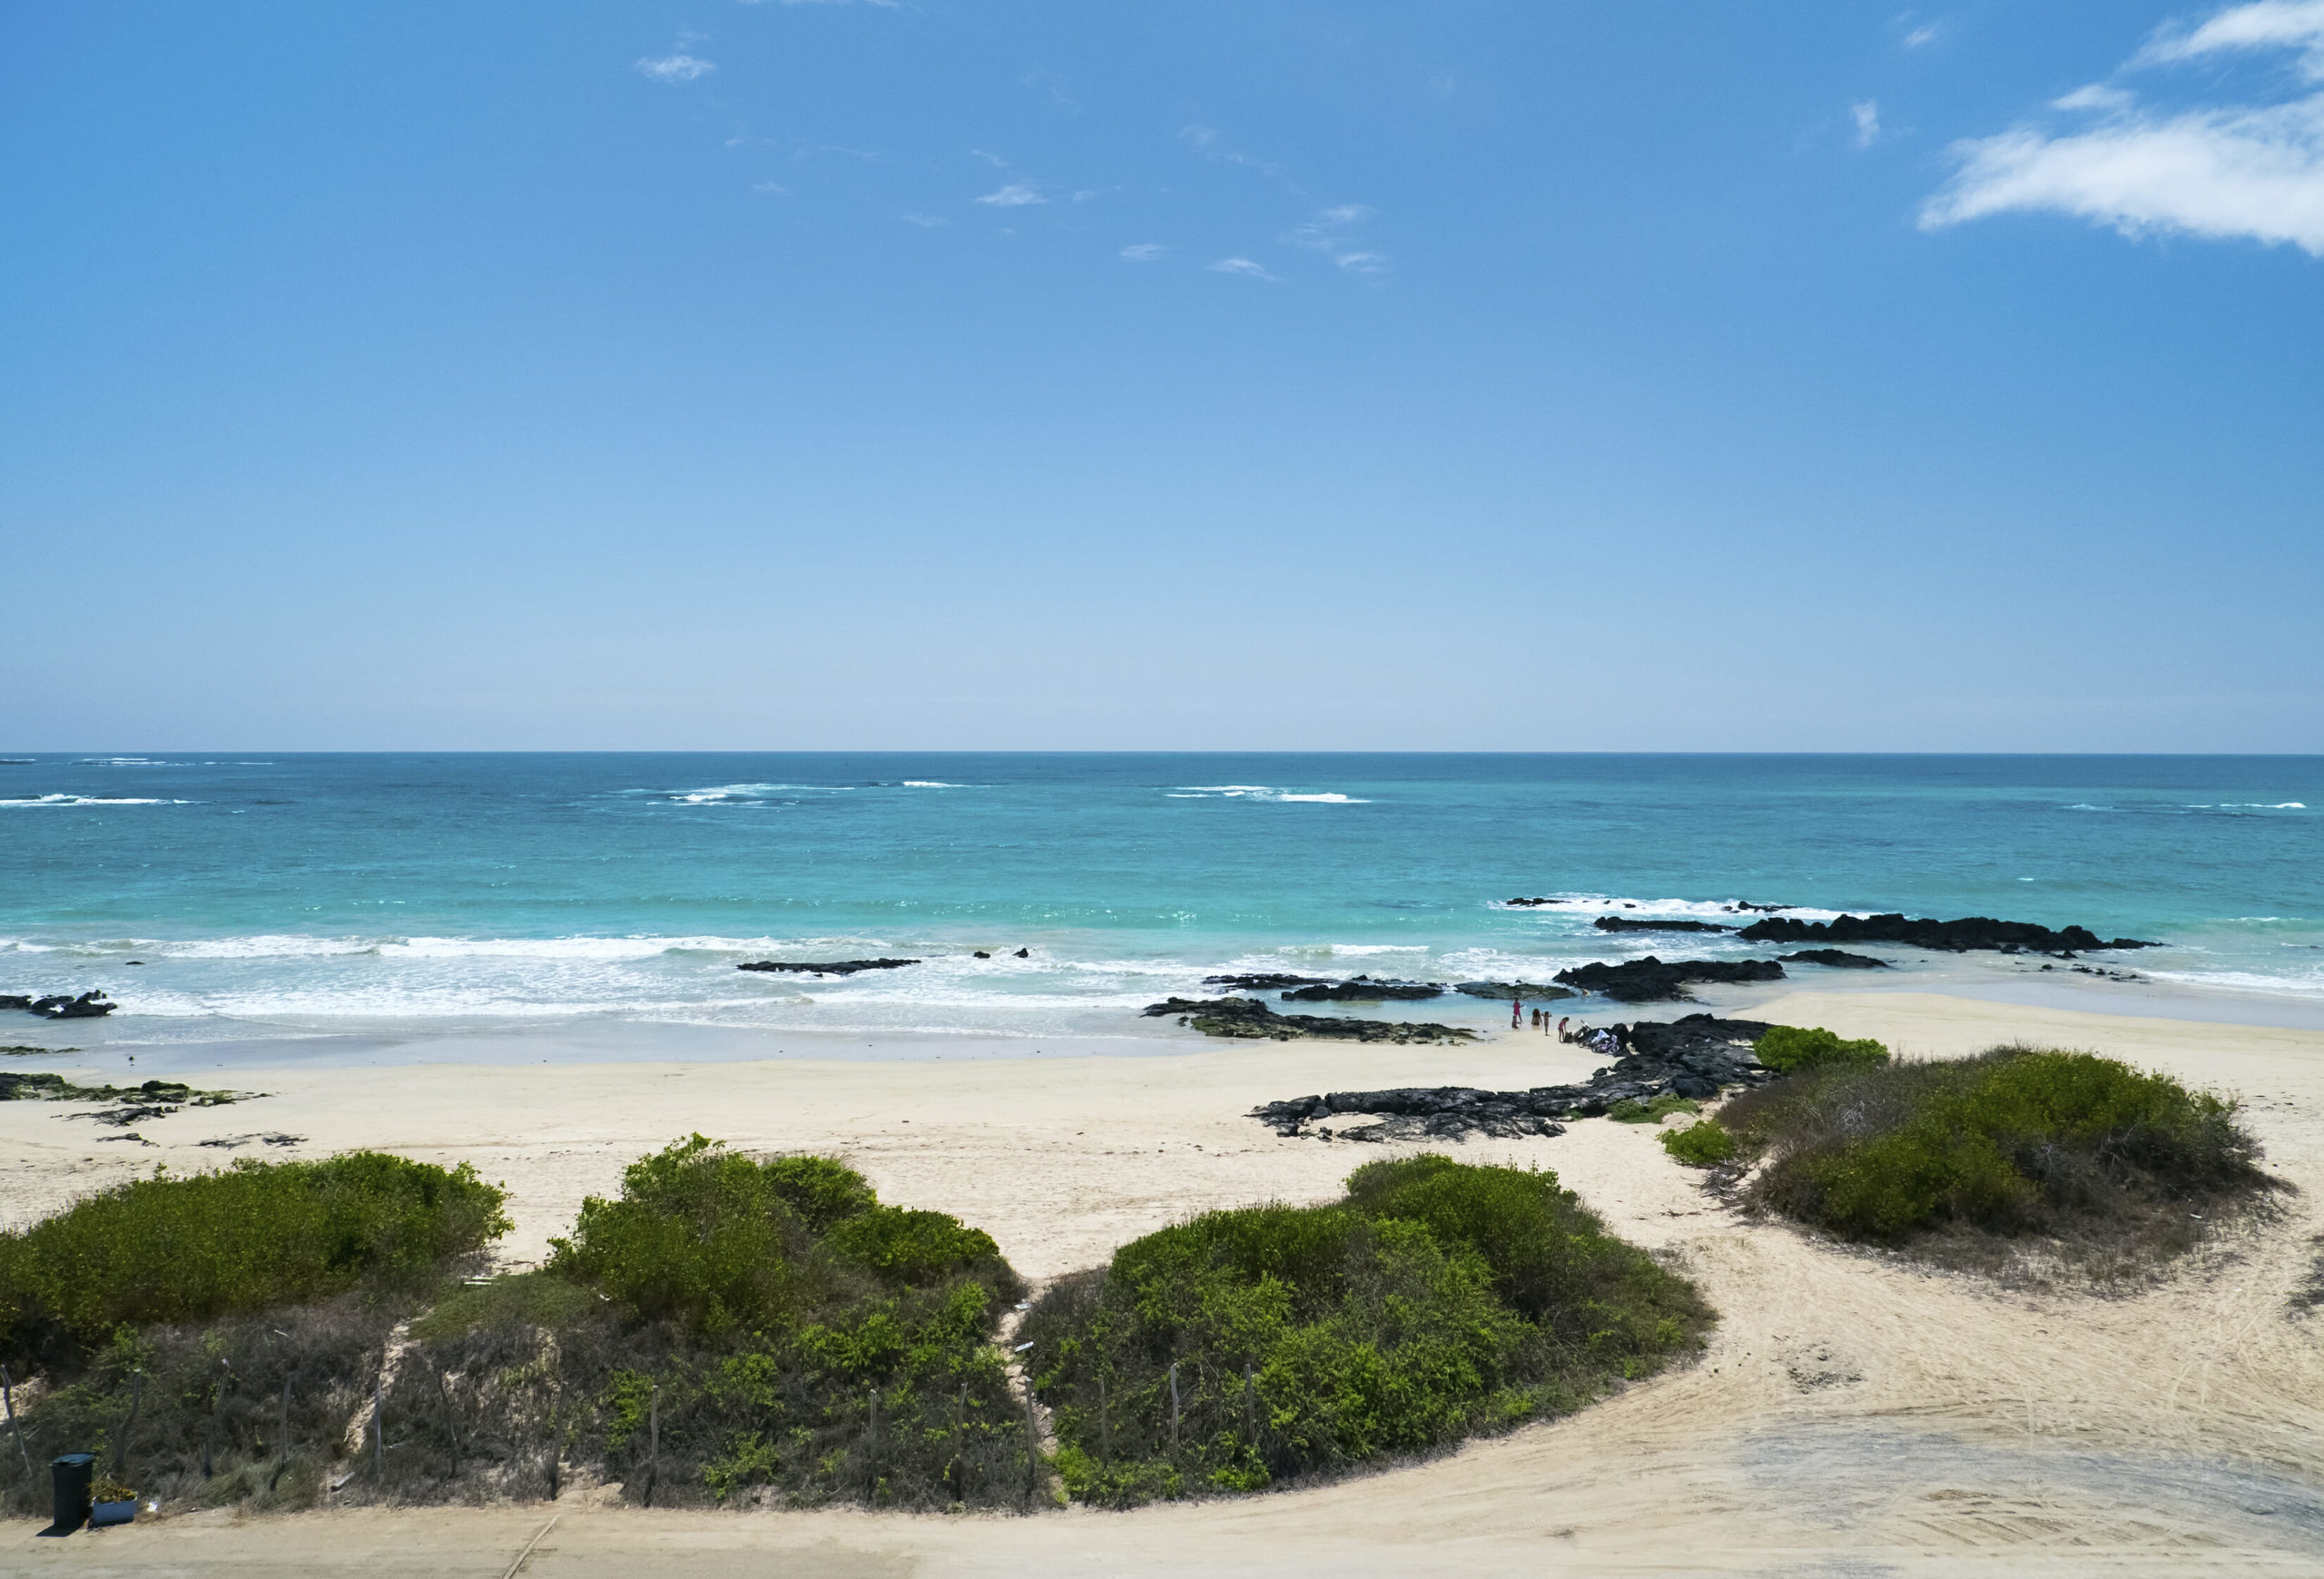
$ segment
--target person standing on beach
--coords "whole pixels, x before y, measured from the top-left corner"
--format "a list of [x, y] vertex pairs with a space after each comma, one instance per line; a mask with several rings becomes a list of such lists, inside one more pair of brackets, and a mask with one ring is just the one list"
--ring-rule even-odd
[[1512, 1025], [1513, 1029], [1522, 1029], [1522, 1007], [1521, 999], [1512, 999]]

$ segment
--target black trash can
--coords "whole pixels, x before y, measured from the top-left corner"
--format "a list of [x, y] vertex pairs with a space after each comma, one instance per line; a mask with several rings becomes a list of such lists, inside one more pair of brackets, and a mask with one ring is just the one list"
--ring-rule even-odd
[[65, 1535], [81, 1529], [89, 1520], [92, 1508], [92, 1489], [96, 1455], [85, 1453], [62, 1455], [52, 1461], [54, 1503], [52, 1534]]

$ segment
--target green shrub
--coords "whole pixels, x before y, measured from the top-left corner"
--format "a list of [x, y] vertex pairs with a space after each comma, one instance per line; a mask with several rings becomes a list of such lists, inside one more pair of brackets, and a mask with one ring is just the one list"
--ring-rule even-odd
[[1697, 1114], [1700, 1112], [1700, 1102], [1666, 1091], [1644, 1102], [1627, 1098], [1619, 1100], [1609, 1106], [1606, 1116], [1619, 1123], [1658, 1123], [1665, 1118], [1676, 1113]]
[[[77, 1356], [44, 1355], [41, 1387], [17, 1397], [34, 1456], [94, 1446], [165, 1505], [312, 1506], [337, 1476], [336, 1502], [442, 1502], [552, 1496], [568, 1468], [663, 1505], [742, 1498], [918, 1507], [1020, 1505], [1035, 1482], [1033, 1448], [992, 1337], [997, 1313], [1023, 1291], [990, 1237], [942, 1214], [882, 1206], [862, 1177], [828, 1158], [750, 1159], [696, 1136], [627, 1169], [619, 1198], [589, 1203], [543, 1270], [462, 1284], [415, 1254], [413, 1229], [351, 1236], [341, 1245], [364, 1281], [317, 1302], [272, 1304], [249, 1315], [121, 1326]], [[0, 1442], [0, 1501], [30, 1513], [48, 1494]], [[294, 1213], [265, 1211], [245, 1224], [264, 1250], [273, 1226], [290, 1225], [293, 1250], [315, 1236]], [[399, 1159], [339, 1160], [325, 1179], [402, 1178]], [[369, 1426], [375, 1389], [385, 1430], [350, 1456], [348, 1433]], [[290, 1441], [279, 1423], [288, 1383]], [[473, 1180], [441, 1174], [455, 1195]], [[404, 1345], [388, 1336], [407, 1317]]]
[[1681, 1162], [1695, 1167], [1711, 1167], [1736, 1158], [1738, 1149], [1734, 1137], [1715, 1119], [1703, 1119], [1690, 1126], [1666, 1130], [1658, 1138], [1669, 1154]]
[[454, 1170], [379, 1153], [357, 1152], [320, 1161], [267, 1163], [244, 1159], [222, 1172], [184, 1176], [162, 1172], [102, 1191], [21, 1232], [0, 1236], [0, 1344], [21, 1361], [30, 1348], [56, 1343], [94, 1344], [122, 1324], [192, 1321], [315, 1299], [365, 1283], [409, 1287], [435, 1278], [450, 1258], [478, 1249], [507, 1229], [501, 1190], [481, 1180], [468, 1164]]
[[1422, 1157], [1370, 1164], [1351, 1176], [1344, 1199], [1314, 1209], [1270, 1205], [1209, 1213], [1123, 1246], [1108, 1268], [1060, 1280], [1027, 1317], [1037, 1389], [1053, 1411], [1060, 1475], [1073, 1497], [1120, 1505], [1206, 1491], [1253, 1491], [1315, 1471], [1426, 1448], [1581, 1405], [1620, 1378], [1646, 1375], [1698, 1341], [1711, 1315], [1689, 1285], [1610, 1234], [1548, 1174]]
[[1771, 1027], [1754, 1042], [1754, 1054], [1764, 1066], [1780, 1074], [1790, 1074], [1833, 1065], [1867, 1065], [1887, 1062], [1891, 1054], [1884, 1044], [1873, 1039], [1846, 1040], [1823, 1028], [1802, 1028], [1778, 1025]]
[[2191, 1243], [2188, 1204], [2266, 1188], [2255, 1145], [2225, 1100], [2092, 1054], [2012, 1048], [1946, 1063], [1827, 1065], [1735, 1099], [1721, 1116], [1730, 1130], [1768, 1156], [1746, 1199], [1851, 1239], [1896, 1243], [1943, 1227], [2009, 1236], [2033, 1231], [2122, 1245], [2144, 1234], [2151, 1258]]

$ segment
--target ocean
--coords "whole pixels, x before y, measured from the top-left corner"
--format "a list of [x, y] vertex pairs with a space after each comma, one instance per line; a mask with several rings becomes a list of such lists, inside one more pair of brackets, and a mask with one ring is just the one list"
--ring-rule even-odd
[[[1224, 971], [1538, 981], [1583, 960], [1768, 955], [1721, 936], [1606, 936], [1590, 925], [1601, 913], [1742, 922], [1737, 903], [1947, 917], [1979, 914], [2158, 940], [2165, 947], [2100, 959], [2145, 982], [2031, 979], [2035, 962], [1875, 949], [1904, 967], [1878, 984], [2001, 992], [2042, 988], [2101, 1009], [2149, 990], [2324, 1023], [2324, 757], [937, 754], [243, 755], [15, 755], [0, 764], [0, 992], [108, 992], [122, 1007], [101, 1029], [111, 1043], [631, 1023], [1043, 1038], [1153, 1031], [1137, 1010]], [[917, 956], [914, 968], [823, 979], [741, 972], [744, 960]], [[1452, 998], [1346, 1012], [1483, 1026], [1507, 1015], [1507, 1004]], [[0, 1041], [91, 1036], [99, 1027], [10, 1015]], [[1792, 965], [1793, 985], [1832, 985], [1845, 973]]]

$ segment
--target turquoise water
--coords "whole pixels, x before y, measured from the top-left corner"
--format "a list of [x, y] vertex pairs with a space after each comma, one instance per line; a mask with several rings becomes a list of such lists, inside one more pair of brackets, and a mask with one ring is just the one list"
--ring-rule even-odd
[[[574, 1017], [752, 1026], [1029, 1032], [1121, 1029], [1140, 1005], [1227, 967], [1453, 979], [1542, 976], [1577, 960], [1755, 952], [1715, 939], [1607, 939], [1588, 925], [1600, 913], [1717, 916], [1731, 902], [2009, 917], [2166, 941], [2123, 962], [2178, 987], [2324, 1000], [2324, 758], [1036, 755], [223, 755], [29, 758], [0, 764], [0, 992], [108, 990], [123, 1006], [108, 1032], [177, 1036], [537, 1023]], [[838, 982], [737, 972], [740, 960], [874, 954], [921, 954], [926, 966]], [[1443, 1001], [1403, 1007], [1405, 1017], [1488, 1019], [1506, 1007]], [[1541, 910], [1502, 906], [1514, 895], [1561, 896]]]

